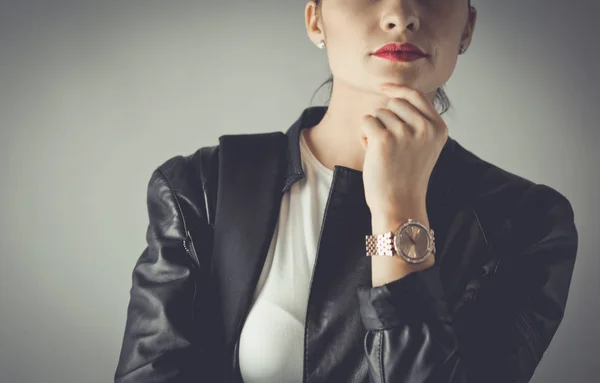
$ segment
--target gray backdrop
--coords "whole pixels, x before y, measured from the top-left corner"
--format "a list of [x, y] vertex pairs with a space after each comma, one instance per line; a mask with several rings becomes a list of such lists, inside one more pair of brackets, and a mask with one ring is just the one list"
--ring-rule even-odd
[[[172, 155], [191, 153], [201, 146], [215, 144], [221, 134], [285, 131], [307, 106], [314, 91], [330, 75], [324, 51], [317, 50], [305, 34], [303, 0], [227, 0], [209, 1], [97, 0], [0, 0], [0, 232], [2, 263], [0, 270], [0, 381], [4, 383], [37, 382], [111, 382], [121, 343], [133, 265], [145, 246], [147, 182], [153, 169]], [[467, 54], [459, 57], [458, 66], [446, 89], [455, 108], [444, 115], [453, 138], [488, 161], [532, 180], [555, 187], [572, 201], [580, 236], [578, 259], [565, 319], [536, 373], [533, 382], [595, 382], [599, 374], [598, 355], [600, 349], [598, 279], [599, 171], [597, 105], [599, 48], [598, 3], [594, 0], [474, 0], [479, 13], [473, 42]], [[328, 92], [324, 87], [312, 105], [322, 104]]]

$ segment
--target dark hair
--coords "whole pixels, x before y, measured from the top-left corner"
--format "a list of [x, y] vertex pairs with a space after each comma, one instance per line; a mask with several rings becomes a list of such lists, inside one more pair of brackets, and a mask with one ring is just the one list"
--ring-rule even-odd
[[[452, 105], [442, 86], [436, 89], [436, 95], [434, 99], [434, 104], [440, 107], [439, 111], [440, 115], [444, 113], [449, 110]], [[320, 85], [314, 93], [311, 99], [311, 103], [315, 95], [319, 90], [320, 88], [329, 83], [330, 85], [330, 90], [329, 99], [331, 99], [332, 90], [333, 84], [333, 75], [331, 75], [325, 82]], [[322, 0], [314, 0], [318, 9], [320, 6]], [[468, 8], [470, 11], [471, 5], [471, 0], [468, 0]], [[329, 102], [327, 100], [327, 105]]]

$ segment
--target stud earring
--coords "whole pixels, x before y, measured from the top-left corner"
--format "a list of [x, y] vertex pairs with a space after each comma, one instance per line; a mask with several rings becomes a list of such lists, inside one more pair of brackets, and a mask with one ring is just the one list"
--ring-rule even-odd
[[325, 44], [324, 40], [321, 40], [317, 45], [317, 46], [319, 49], [323, 49], [325, 45]]
[[461, 43], [459, 51], [460, 56], [461, 55], [465, 53], [467, 49], [466, 46]]

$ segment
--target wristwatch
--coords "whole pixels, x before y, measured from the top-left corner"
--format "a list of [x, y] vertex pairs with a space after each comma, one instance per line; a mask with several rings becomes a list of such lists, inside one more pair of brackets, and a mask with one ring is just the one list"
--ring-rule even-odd
[[431, 255], [435, 253], [435, 241], [433, 229], [429, 229], [422, 223], [409, 218], [408, 221], [401, 225], [395, 232], [391, 231], [383, 234], [366, 236], [366, 246], [367, 256], [397, 256], [412, 264], [421, 263], [428, 259]]

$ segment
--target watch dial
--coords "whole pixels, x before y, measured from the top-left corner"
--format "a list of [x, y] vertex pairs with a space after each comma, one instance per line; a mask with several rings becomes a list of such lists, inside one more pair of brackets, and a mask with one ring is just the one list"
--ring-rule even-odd
[[428, 240], [428, 236], [424, 229], [417, 225], [410, 225], [403, 229], [398, 238], [398, 249], [406, 256], [413, 259], [418, 259], [424, 256], [427, 250]]

